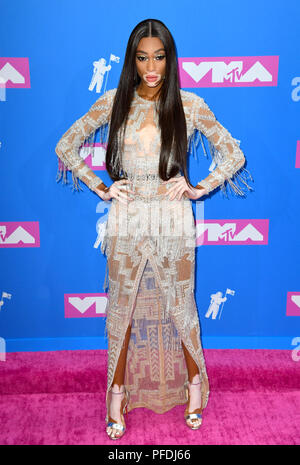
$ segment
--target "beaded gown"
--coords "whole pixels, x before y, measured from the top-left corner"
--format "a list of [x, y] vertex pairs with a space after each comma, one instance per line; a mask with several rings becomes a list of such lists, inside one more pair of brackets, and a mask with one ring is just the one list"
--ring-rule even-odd
[[[191, 201], [188, 197], [182, 196], [181, 200], [170, 200], [165, 194], [171, 185], [163, 184], [158, 174], [160, 147], [160, 132], [158, 123], [157, 102], [141, 98], [135, 88], [125, 133], [122, 157], [122, 174], [133, 182], [129, 188], [135, 192], [134, 199], [126, 205], [113, 198], [108, 203], [110, 207], [107, 220], [101, 239], [101, 251], [107, 256], [108, 282], [108, 297], [106, 311], [106, 332], [108, 336], [108, 363], [106, 401], [106, 409], [111, 397], [110, 391], [120, 353], [128, 325], [132, 325], [126, 363], [124, 384], [130, 395], [128, 411], [138, 407], [145, 407], [157, 413], [163, 413], [180, 404], [185, 404], [187, 400], [184, 387], [189, 379], [181, 342], [183, 342], [199, 368], [201, 383], [202, 409], [206, 407], [209, 396], [209, 382], [200, 338], [201, 334], [198, 314], [194, 296], [194, 285], [196, 230]], [[237, 195], [245, 195], [239, 186], [240, 182], [248, 187], [244, 155], [239, 146], [239, 142], [217, 121], [215, 116], [203, 99], [195, 94], [181, 89], [180, 92], [186, 120], [188, 143], [195, 142], [195, 134], [204, 134], [209, 142], [215, 167], [207, 177], [198, 183], [209, 192], [220, 186], [224, 192], [229, 184]], [[117, 88], [106, 91], [95, 103], [87, 113], [74, 123], [58, 142], [55, 150], [60, 160], [57, 181], [63, 176], [66, 183], [66, 170], [71, 170], [75, 189], [79, 187], [79, 178], [92, 190], [102, 181], [87, 165], [79, 153], [80, 148], [95, 132], [106, 125], [109, 131], [111, 111]]]

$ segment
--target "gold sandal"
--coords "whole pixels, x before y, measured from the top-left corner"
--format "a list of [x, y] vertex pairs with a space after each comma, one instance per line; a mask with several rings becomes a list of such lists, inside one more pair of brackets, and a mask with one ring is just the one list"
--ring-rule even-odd
[[[198, 408], [193, 411], [194, 412], [189, 412], [188, 410], [190, 399], [190, 397], [188, 385], [193, 385], [200, 384], [200, 382], [198, 383], [190, 383], [188, 381], [185, 385], [186, 397], [188, 397], [188, 401], [187, 406], [184, 413], [184, 417], [187, 425], [190, 429], [195, 430], [199, 429], [202, 423], [202, 408]], [[198, 426], [192, 426], [191, 423], [194, 423], [194, 420], [200, 420], [200, 422]]]
[[[121, 392], [115, 392], [111, 390], [111, 393], [119, 395], [125, 393], [125, 395], [121, 402], [120, 411], [121, 420], [122, 424], [121, 424], [117, 422], [108, 414], [106, 416], [106, 432], [110, 439], [115, 440], [120, 439], [124, 434], [126, 430], [126, 426], [124, 418], [123, 413], [128, 413], [127, 406], [128, 406], [129, 398], [129, 393], [125, 387], [124, 385], [124, 390]], [[114, 429], [118, 430], [117, 433], [120, 432], [117, 436], [112, 436], [113, 432], [113, 428]], [[107, 428], [112, 428], [111, 432], [109, 433], [108, 434]]]

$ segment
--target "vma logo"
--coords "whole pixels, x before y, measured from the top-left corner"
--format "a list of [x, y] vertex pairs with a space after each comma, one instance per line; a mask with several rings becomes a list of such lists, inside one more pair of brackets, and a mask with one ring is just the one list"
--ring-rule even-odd
[[75, 318], [106, 317], [106, 307], [108, 300], [107, 293], [90, 293], [86, 294], [64, 294], [64, 300], [65, 318]]
[[269, 219], [254, 219], [250, 220], [244, 219], [231, 219], [229, 220], [196, 220], [196, 245], [258, 245], [268, 244], [268, 239]]
[[288, 292], [287, 294], [287, 298], [286, 315], [289, 316], [300, 316], [300, 292]]
[[178, 58], [181, 87], [185, 88], [202, 87], [218, 87], [271, 86], [277, 86], [278, 72], [279, 56], [256, 56], [252, 57], [218, 57], [206, 58], [200, 57], [188, 58]]
[[4, 222], [0, 223], [0, 248], [13, 247], [40, 247], [40, 243], [39, 222], [34, 221], [30, 222]]

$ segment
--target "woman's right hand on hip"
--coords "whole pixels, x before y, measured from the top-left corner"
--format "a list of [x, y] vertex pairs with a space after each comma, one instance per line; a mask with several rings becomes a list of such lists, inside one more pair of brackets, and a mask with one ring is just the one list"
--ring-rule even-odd
[[134, 190], [133, 192], [129, 187], [130, 184], [131, 186], [131, 181], [126, 179], [122, 179], [122, 180], [115, 181], [109, 188], [106, 192], [102, 191], [100, 197], [101, 195], [102, 200], [107, 201], [113, 199], [111, 198], [115, 198], [118, 200], [122, 203], [126, 205], [128, 201], [130, 201], [134, 199], [128, 195], [129, 193], [134, 194]]

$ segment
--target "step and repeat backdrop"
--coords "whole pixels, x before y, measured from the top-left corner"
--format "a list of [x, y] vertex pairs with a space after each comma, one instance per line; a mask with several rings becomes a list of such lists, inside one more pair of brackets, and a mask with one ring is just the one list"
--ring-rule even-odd
[[[57, 179], [58, 159], [54, 148], [64, 132], [78, 119], [85, 114], [96, 100], [108, 90], [118, 86], [128, 38], [136, 24], [147, 18], [160, 19], [169, 28], [176, 42], [181, 87], [204, 98], [218, 120], [239, 142], [247, 161], [245, 167], [253, 177], [245, 196], [238, 196], [229, 191], [227, 198], [219, 188], [202, 201], [192, 202], [197, 228], [195, 295], [200, 318], [203, 348], [290, 349], [296, 359], [300, 341], [299, 191], [300, 173], [300, 50], [299, 29], [300, 1], [216, 1], [204, 2], [154, 1], [150, 3], [91, 0], [1, 1], [0, 34], [1, 46], [0, 69], [0, 184], [1, 188], [0, 235], [0, 353], [3, 361], [7, 352], [50, 350], [104, 349], [108, 346], [104, 334], [107, 294], [103, 287], [107, 258], [100, 253], [99, 232], [105, 223], [112, 202], [104, 202], [81, 182], [79, 192], [72, 189], [72, 173], [67, 173], [67, 184]], [[203, 148], [209, 153], [209, 143], [203, 135], [203, 144], [198, 144], [196, 153], [188, 153], [190, 180], [194, 184], [205, 178], [214, 167], [210, 156], [206, 157]], [[96, 137], [93, 158], [88, 147], [81, 147], [80, 156], [109, 186], [112, 182], [105, 169], [105, 147]]]

